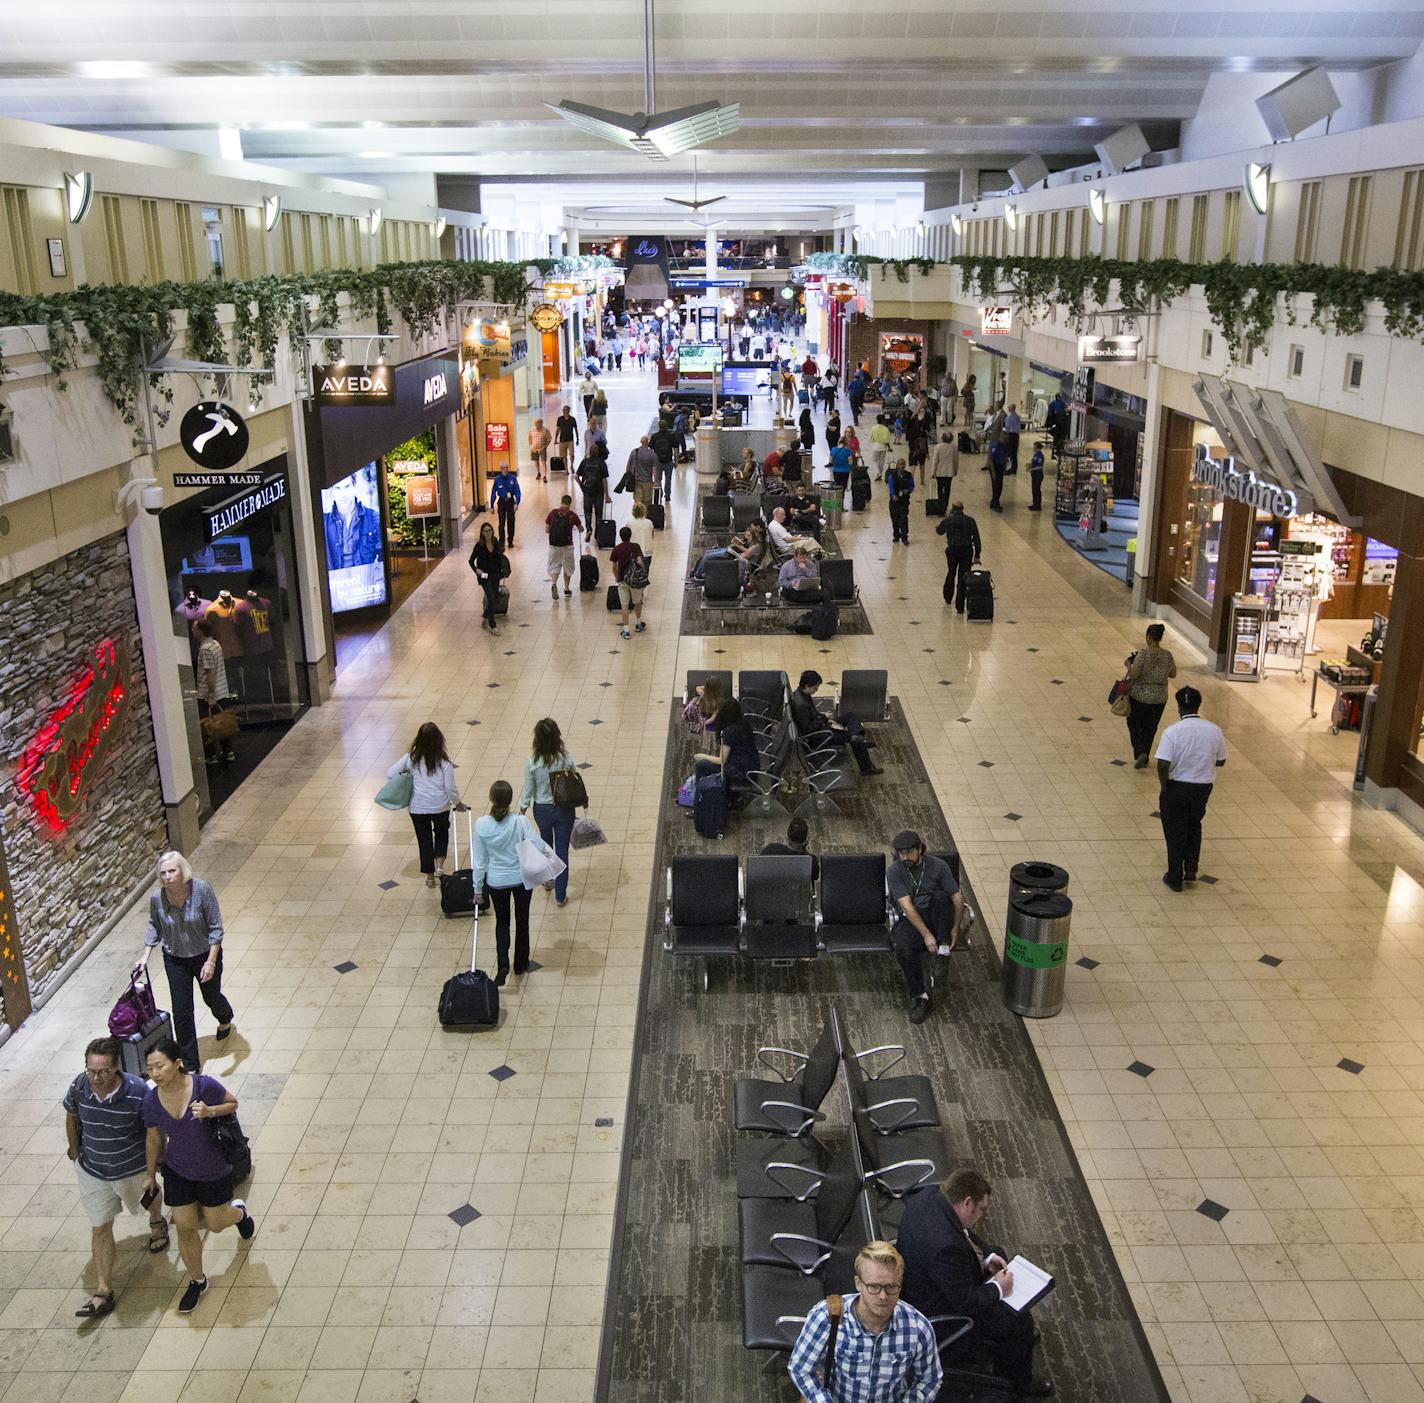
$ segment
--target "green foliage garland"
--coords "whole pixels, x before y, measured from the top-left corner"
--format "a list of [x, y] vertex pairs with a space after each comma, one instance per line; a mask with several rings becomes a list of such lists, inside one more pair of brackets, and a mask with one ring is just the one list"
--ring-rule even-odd
[[[416, 551], [426, 547], [433, 551], [440, 548], [442, 540], [440, 518], [423, 519], [424, 539], [421, 521], [413, 521], [407, 516], [404, 475], [392, 473], [388, 475], [387, 492], [390, 534], [397, 546]], [[408, 440], [388, 451], [385, 456], [387, 463], [421, 461], [426, 463], [431, 473], [436, 472], [436, 458], [433, 432], [427, 431]]]
[[[152, 348], [171, 336], [174, 312], [187, 313], [186, 355], [193, 359], [274, 367], [282, 333], [298, 334], [305, 300], [315, 297], [319, 324], [339, 325], [339, 294], [348, 294], [357, 317], [374, 318], [378, 331], [389, 332], [393, 310], [416, 337], [433, 331], [447, 309], [462, 301], [486, 300], [522, 307], [528, 290], [527, 262], [434, 260], [380, 265], [370, 270], [336, 269], [307, 274], [272, 275], [243, 282], [161, 283], [147, 286], [85, 285], [74, 291], [31, 298], [0, 292], [0, 327], [40, 325], [48, 332], [47, 364], [63, 390], [65, 375], [76, 367], [82, 348], [95, 352], [102, 389], [128, 424], [135, 424], [140, 387], [141, 342]], [[235, 307], [233, 346], [229, 352], [218, 312], [225, 303]], [[75, 326], [82, 323], [88, 338], [82, 345]], [[261, 397], [260, 383], [251, 385], [254, 399]], [[0, 357], [0, 381], [6, 370]], [[171, 400], [171, 387], [160, 391]]]

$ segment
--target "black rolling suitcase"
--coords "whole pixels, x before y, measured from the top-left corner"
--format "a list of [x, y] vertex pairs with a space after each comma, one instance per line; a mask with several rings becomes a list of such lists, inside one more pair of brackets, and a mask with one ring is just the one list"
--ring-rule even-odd
[[491, 977], [476, 967], [478, 936], [478, 915], [472, 923], [472, 944], [471, 967], [451, 977], [443, 985], [438, 1004], [438, 1016], [442, 1027], [451, 1028], [493, 1026], [499, 1022], [499, 992]]
[[618, 585], [614, 583], [607, 586], [606, 609], [610, 612], [620, 612], [622, 608]]
[[567, 466], [564, 458], [557, 455], [552, 455], [549, 459], [549, 472], [567, 472]]
[[660, 531], [665, 529], [666, 518], [664, 505], [660, 495], [655, 494], [652, 502], [646, 509], [646, 514], [655, 529]]
[[926, 517], [945, 517], [947, 508], [947, 499], [942, 497], [932, 497], [926, 499], [924, 505]]
[[148, 1053], [160, 1040], [173, 1036], [170, 1012], [159, 1009], [154, 1017], [145, 1023], [141, 1032], [119, 1040], [121, 1056], [121, 1070], [144, 1078], [148, 1076], [146, 1061]]
[[861, 511], [866, 509], [871, 499], [871, 483], [868, 473], [857, 473], [850, 478], [851, 501], [851, 508], [855, 511]]
[[992, 621], [994, 614], [994, 598], [991, 572], [984, 569], [972, 569], [969, 573], [965, 589], [966, 618], [972, 621]]
[[616, 544], [616, 528], [614, 522], [606, 517], [599, 520], [596, 530], [596, 542], [598, 547], [602, 549], [610, 549]]
[[[473, 915], [477, 909], [477, 899], [473, 887], [473, 830], [474, 818], [472, 812], [467, 814], [467, 829], [468, 843], [466, 855], [467, 865], [440, 876], [440, 898], [442, 911], [445, 917], [450, 918]], [[459, 864], [458, 813], [452, 816], [455, 841], [455, 861]]]
[[591, 550], [587, 550], [580, 556], [579, 567], [579, 588], [581, 592], [594, 592], [598, 586], [600, 574], [599, 565], [596, 557]]

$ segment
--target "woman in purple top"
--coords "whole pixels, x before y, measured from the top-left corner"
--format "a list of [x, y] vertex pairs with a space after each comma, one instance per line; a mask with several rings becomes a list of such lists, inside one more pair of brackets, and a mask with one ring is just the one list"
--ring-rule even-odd
[[242, 1239], [251, 1239], [257, 1227], [243, 1200], [233, 1197], [232, 1167], [218, 1150], [206, 1121], [236, 1113], [238, 1100], [215, 1078], [185, 1071], [176, 1041], [165, 1037], [148, 1053], [147, 1070], [155, 1085], [147, 1093], [142, 1107], [146, 1129], [146, 1191], [156, 1188], [158, 1163], [163, 1160], [164, 1194], [177, 1230], [179, 1253], [191, 1276], [177, 1310], [192, 1313], [209, 1284], [203, 1270], [203, 1246], [199, 1231], [200, 1221], [212, 1233], [235, 1225]]

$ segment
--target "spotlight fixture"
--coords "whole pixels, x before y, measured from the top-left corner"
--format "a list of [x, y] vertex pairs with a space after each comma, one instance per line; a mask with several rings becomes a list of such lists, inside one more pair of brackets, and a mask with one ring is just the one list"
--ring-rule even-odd
[[1245, 192], [1256, 213], [1264, 215], [1267, 211], [1269, 199], [1271, 164], [1267, 163], [1247, 162], [1244, 169], [1243, 183]]
[[434, 222], [433, 229], [434, 236], [437, 240], [441, 238], [446, 230], [448, 221], [445, 216], [441, 216]]
[[953, 234], [957, 237], [961, 235], [963, 231], [963, 222], [962, 217], [956, 213], [951, 216], [951, 226]]
[[1151, 148], [1139, 126], [1134, 123], [1117, 130], [1104, 140], [1094, 145], [1094, 151], [1110, 175], [1119, 174], [1138, 162], [1150, 152]]
[[93, 192], [93, 177], [90, 171], [81, 171], [77, 173], [66, 172], [64, 176], [65, 186], [68, 223], [77, 224], [83, 219], [91, 204]]
[[1105, 217], [1105, 198], [1104, 193], [1100, 188], [1089, 188], [1088, 195], [1088, 207], [1094, 221], [1099, 225], [1103, 224]]
[[1010, 231], [1016, 231], [1018, 224], [1018, 210], [1016, 205], [1012, 203], [1006, 203], [1004, 207], [1004, 217], [1007, 225]]
[[370, 232], [373, 237], [377, 235], [383, 222], [383, 211], [382, 207], [372, 207], [370, 211]]
[[282, 210], [282, 200], [280, 195], [270, 195], [263, 198], [263, 221], [265, 231], [270, 232], [274, 229], [280, 217]]

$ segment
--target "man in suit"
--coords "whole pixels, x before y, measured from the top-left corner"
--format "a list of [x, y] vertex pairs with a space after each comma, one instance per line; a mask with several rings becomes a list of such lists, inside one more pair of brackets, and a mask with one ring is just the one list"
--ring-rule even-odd
[[985, 1177], [973, 1169], [960, 1169], [935, 1188], [924, 1188], [909, 1197], [896, 1243], [906, 1262], [902, 1298], [928, 1316], [943, 1314], [967, 1316], [974, 1322], [965, 1344], [988, 1350], [996, 1373], [1006, 1378], [1024, 1399], [1050, 1397], [1055, 1391], [1052, 1380], [1032, 1376], [1032, 1357], [1037, 1334], [1027, 1309], [1018, 1311], [1003, 1302], [1014, 1287], [1004, 1251], [990, 1248], [974, 1231], [988, 1209], [992, 1188]]

